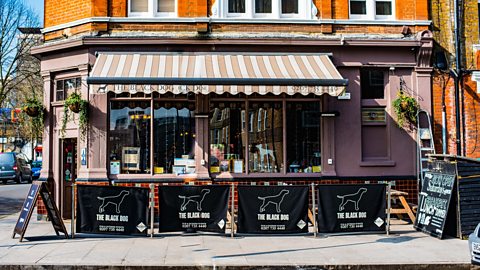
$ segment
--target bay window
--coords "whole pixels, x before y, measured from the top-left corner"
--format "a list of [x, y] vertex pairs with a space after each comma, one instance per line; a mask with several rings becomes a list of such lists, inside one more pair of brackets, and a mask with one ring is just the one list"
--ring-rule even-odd
[[129, 0], [128, 5], [128, 13], [130, 17], [172, 17], [176, 16], [177, 0]]
[[354, 19], [377, 20], [391, 20], [395, 18], [394, 12], [395, 4], [394, 0], [350, 0], [349, 5], [350, 19]]

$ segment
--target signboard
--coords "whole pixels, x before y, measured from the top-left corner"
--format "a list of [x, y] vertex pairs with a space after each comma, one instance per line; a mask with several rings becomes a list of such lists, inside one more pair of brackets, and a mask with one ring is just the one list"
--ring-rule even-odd
[[362, 185], [318, 185], [319, 197], [318, 224], [318, 231], [321, 233], [363, 232], [386, 231], [386, 185], [380, 184], [366, 184]]
[[86, 166], [87, 164], [87, 159], [86, 148], [82, 148], [81, 151], [81, 164], [82, 166]]
[[238, 233], [253, 233], [272, 234], [295, 233], [308, 233], [308, 228], [307, 218], [308, 214], [308, 186], [238, 186]]
[[225, 228], [228, 205], [228, 199], [230, 191], [230, 186], [219, 186], [210, 185], [206, 186], [159, 186], [159, 203], [160, 207], [159, 228], [159, 232], [180, 231], [201, 231], [224, 232]]
[[[454, 167], [455, 165], [444, 162], [436, 162], [436, 167], [435, 169], [425, 173], [424, 180], [421, 191], [419, 195], [419, 202], [416, 219], [414, 225], [415, 228], [436, 237], [441, 239], [443, 235], [453, 189], [455, 183], [456, 175]], [[446, 168], [448, 167], [453, 167], [453, 169]]]
[[22, 241], [27, 227], [35, 206], [39, 195], [40, 194], [45, 205], [47, 210], [48, 217], [52, 224], [57, 235], [61, 232], [64, 233], [65, 237], [68, 238], [68, 234], [62, 219], [56, 206], [46, 185], [46, 182], [37, 181], [33, 181], [26, 198], [23, 204], [21, 211], [13, 232], [12, 238], [14, 238], [16, 234], [20, 234], [20, 241]]
[[77, 185], [77, 219], [76, 224], [77, 232], [84, 233], [112, 234], [131, 235], [147, 235], [147, 224], [149, 196], [149, 188], [106, 186], [91, 186]]

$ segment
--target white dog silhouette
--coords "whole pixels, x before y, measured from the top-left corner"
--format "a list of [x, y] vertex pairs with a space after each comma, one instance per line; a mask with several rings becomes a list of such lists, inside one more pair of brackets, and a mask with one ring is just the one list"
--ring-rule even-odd
[[288, 194], [289, 194], [289, 191], [285, 189], [282, 189], [279, 194], [271, 196], [259, 197], [257, 198], [260, 200], [262, 200], [262, 204], [260, 207], [260, 211], [261, 213], [264, 212], [266, 207], [270, 204], [272, 204], [276, 206], [276, 210], [278, 214], [279, 213], [281, 212], [281, 204], [283, 201], [284, 197]]
[[181, 212], [182, 211], [186, 210], [187, 205], [191, 202], [196, 204], [197, 208], [198, 211], [202, 211], [202, 206], [203, 200], [204, 200], [206, 195], [210, 193], [210, 190], [208, 189], [202, 189], [201, 191], [201, 195], [197, 195], [187, 196], [179, 195], [178, 197], [181, 199], [183, 199], [183, 202], [180, 208]]
[[116, 213], [120, 213], [120, 207], [124, 199], [128, 194], [129, 196], [129, 191], [123, 190], [119, 193], [120, 194], [114, 196], [98, 197], [96, 198], [102, 201], [102, 203], [99, 208], [99, 213], [103, 213], [105, 211], [105, 207], [109, 205], [109, 204], [113, 204], [114, 205], [116, 209]]
[[366, 188], [360, 188], [356, 193], [343, 195], [337, 195], [337, 199], [338, 198], [342, 200], [340, 205], [339, 207], [339, 211], [343, 211], [347, 203], [350, 202], [354, 203], [355, 209], [355, 210], [359, 210], [359, 209], [358, 205], [364, 193], [368, 191], [367, 190]]

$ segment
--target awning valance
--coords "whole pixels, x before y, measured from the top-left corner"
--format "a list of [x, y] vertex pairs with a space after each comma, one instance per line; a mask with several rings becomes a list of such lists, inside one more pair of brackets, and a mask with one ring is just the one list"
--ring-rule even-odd
[[117, 93], [128, 92], [132, 93], [156, 91], [160, 93], [171, 92], [176, 94], [190, 92], [206, 94], [211, 93], [221, 94], [226, 92], [231, 94], [244, 93], [248, 95], [254, 93], [265, 94], [270, 93], [277, 94], [286, 93], [290, 95], [300, 93], [304, 95], [312, 93], [317, 95], [328, 94], [334, 96], [338, 96], [344, 91], [348, 81], [342, 77], [326, 54], [197, 54], [180, 54], [100, 53], [87, 81], [95, 92], [105, 92], [112, 91]]

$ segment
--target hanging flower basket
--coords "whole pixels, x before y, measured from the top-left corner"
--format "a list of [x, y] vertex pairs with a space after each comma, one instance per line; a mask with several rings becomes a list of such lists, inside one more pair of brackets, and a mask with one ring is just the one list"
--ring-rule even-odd
[[75, 113], [79, 113], [81, 108], [80, 108], [81, 106], [79, 102], [74, 103], [70, 104], [69, 103], [68, 107], [71, 111]]
[[23, 110], [27, 115], [31, 117], [38, 117], [43, 109], [43, 105], [38, 99], [34, 98], [27, 98], [24, 105]]
[[406, 123], [412, 124], [416, 124], [416, 119], [419, 108], [419, 104], [415, 98], [408, 95], [402, 91], [399, 91], [396, 99], [392, 101], [392, 106], [397, 116], [397, 123], [399, 127], [403, 127]]
[[39, 115], [40, 111], [41, 110], [37, 107], [24, 107], [23, 111], [29, 116], [32, 117], [37, 117]]

